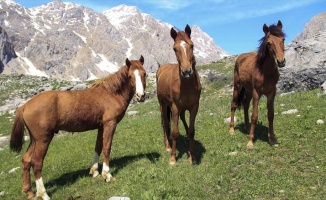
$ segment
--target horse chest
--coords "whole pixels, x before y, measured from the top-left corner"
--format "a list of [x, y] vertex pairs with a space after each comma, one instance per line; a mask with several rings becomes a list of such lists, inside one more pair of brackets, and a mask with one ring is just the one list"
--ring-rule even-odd
[[255, 80], [254, 81], [254, 87], [259, 93], [266, 94], [274, 90], [278, 80], [278, 77], [276, 73], [275, 75], [271, 76], [266, 75], [256, 76]]

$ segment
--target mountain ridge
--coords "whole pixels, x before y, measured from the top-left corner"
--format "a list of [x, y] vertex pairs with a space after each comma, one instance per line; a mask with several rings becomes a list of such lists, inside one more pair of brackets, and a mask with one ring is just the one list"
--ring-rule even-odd
[[[3, 13], [0, 17], [0, 26], [7, 32], [18, 57], [12, 60], [4, 66], [4, 74], [26, 74], [39, 75], [71, 80], [87, 80], [100, 78], [115, 71], [122, 65], [126, 57], [133, 59], [137, 58], [142, 54], [145, 58], [145, 68], [149, 71], [155, 71], [160, 64], [176, 62], [172, 47], [173, 42], [169, 33], [171, 25], [156, 19], [148, 14], [141, 13], [138, 8], [123, 5], [98, 13], [91, 9], [77, 4], [58, 0], [36, 7], [28, 9], [11, 0], [0, 1], [0, 6]], [[193, 41], [202, 36], [202, 40], [194, 41], [197, 64], [209, 63], [230, 55], [215, 44], [213, 40], [197, 26], [193, 26]], [[116, 15], [120, 11], [120, 21], [110, 16]], [[200, 41], [211, 41], [202, 45]]]

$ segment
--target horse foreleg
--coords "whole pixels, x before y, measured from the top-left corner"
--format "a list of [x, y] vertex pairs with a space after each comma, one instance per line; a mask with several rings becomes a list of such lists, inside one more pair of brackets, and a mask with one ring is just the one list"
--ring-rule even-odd
[[274, 134], [273, 126], [274, 114], [274, 106], [275, 92], [271, 93], [273, 94], [267, 96], [267, 100], [268, 116], [269, 125], [268, 136], [270, 145], [275, 146], [279, 145], [278, 144], [277, 140]]
[[189, 156], [189, 160], [190, 164], [195, 164], [196, 162], [195, 156], [194, 153], [194, 146], [195, 142], [194, 138], [195, 134], [195, 120], [198, 110], [199, 105], [195, 105], [190, 111], [189, 127], [188, 131], [189, 143], [189, 150], [188, 152]]
[[89, 174], [90, 174], [94, 177], [97, 177], [99, 175], [98, 168], [99, 157], [101, 153], [103, 145], [103, 127], [102, 127], [98, 129], [98, 133], [95, 147], [94, 160], [93, 158], [92, 166], [91, 166]]
[[256, 91], [253, 91], [253, 95], [252, 93], [253, 99], [253, 112], [251, 118], [251, 125], [250, 132], [248, 138], [249, 136], [249, 141], [246, 147], [250, 149], [254, 147], [253, 143], [254, 139], [254, 135], [255, 127], [257, 123], [258, 119], [258, 104], [260, 96], [259, 95]]
[[109, 172], [109, 160], [111, 149], [112, 142], [114, 133], [116, 129], [117, 123], [116, 121], [112, 120], [113, 121], [109, 121], [104, 127], [103, 132], [103, 146], [102, 150], [104, 155], [103, 165], [102, 172], [102, 177], [106, 180], [104, 181], [109, 182], [113, 180], [113, 178], [111, 174]]
[[53, 136], [47, 138], [46, 139], [42, 138], [42, 140], [39, 140], [35, 141], [35, 149], [32, 156], [32, 165], [34, 172], [36, 183], [37, 193], [37, 197], [41, 197], [43, 200], [47, 200], [50, 199], [50, 198], [46, 192], [43, 181], [41, 171], [42, 173], [42, 170], [44, 158], [48, 149], [48, 147]]
[[23, 181], [23, 187], [22, 191], [26, 193], [27, 193], [27, 198], [30, 199], [34, 197], [34, 193], [32, 191], [31, 186], [30, 171], [31, 163], [31, 159], [34, 148], [35, 143], [34, 143], [31, 141], [27, 150], [22, 158], [23, 170], [23, 175], [22, 173]]
[[172, 107], [172, 117], [173, 123], [172, 140], [172, 147], [171, 156], [169, 162], [170, 165], [172, 165], [176, 164], [176, 150], [177, 140], [179, 136], [179, 127], [178, 129], [179, 113], [178, 109], [174, 104]]

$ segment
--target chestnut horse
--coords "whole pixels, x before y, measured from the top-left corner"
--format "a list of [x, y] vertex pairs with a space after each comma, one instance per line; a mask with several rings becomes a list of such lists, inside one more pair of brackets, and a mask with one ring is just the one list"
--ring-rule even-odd
[[[170, 35], [174, 40], [173, 48], [175, 52], [178, 64], [167, 64], [160, 66], [156, 74], [157, 84], [157, 95], [160, 106], [162, 124], [164, 135], [164, 141], [166, 150], [170, 152], [171, 148], [169, 142], [171, 132], [170, 125], [170, 119], [172, 114], [173, 125], [172, 136], [172, 150], [169, 162], [172, 165], [176, 163], [176, 146], [179, 133], [178, 120], [179, 122], [179, 116], [182, 121], [186, 131], [186, 133], [189, 138], [189, 160], [191, 164], [196, 162], [194, 155], [194, 141], [195, 129], [194, 125], [196, 116], [198, 111], [201, 88], [200, 78], [195, 67], [196, 62], [193, 53], [193, 43], [190, 38], [191, 32], [191, 28], [187, 25], [184, 32], [183, 31], [177, 32], [171, 27]], [[185, 111], [188, 110], [190, 114], [189, 128], [185, 119]]]
[[[280, 74], [278, 68], [285, 67], [284, 46], [285, 35], [282, 29], [282, 25], [281, 21], [278, 21], [277, 25], [272, 25], [268, 27], [265, 23], [263, 26], [263, 31], [265, 35], [260, 41], [260, 45], [256, 54], [255, 52], [242, 54], [236, 59], [234, 70], [234, 83], [233, 98], [231, 104], [231, 118], [229, 131], [232, 136], [234, 133], [234, 114], [237, 107], [240, 108], [243, 103], [245, 123], [246, 128], [249, 133], [249, 141], [246, 148], [253, 148], [254, 133], [256, 124], [258, 119], [258, 103], [261, 96], [266, 95], [267, 99], [267, 103], [269, 127], [268, 133], [269, 143], [273, 146], [277, 146], [278, 143], [275, 137], [273, 128], [274, 112], [274, 101], [276, 93], [276, 87]], [[252, 98], [253, 100], [253, 110], [251, 118], [251, 126], [250, 128], [248, 113], [249, 105]]]
[[80, 132], [89, 130], [98, 129], [98, 133], [95, 148], [95, 157], [89, 173], [95, 176], [99, 175], [98, 166], [99, 157], [102, 150], [104, 155], [102, 176], [107, 182], [111, 180], [112, 176], [109, 172], [109, 158], [113, 136], [117, 125], [123, 117], [129, 104], [135, 93], [137, 101], [144, 101], [145, 97], [144, 92], [146, 85], [145, 77], [146, 73], [143, 67], [144, 59], [142, 55], [139, 60], [132, 60], [126, 59], [126, 65], [122, 67], [114, 74], [110, 75], [95, 83], [88, 89], [72, 91], [50, 91], [41, 93], [31, 99], [17, 110], [10, 141], [10, 149], [19, 153], [22, 149], [25, 125], [31, 137], [30, 143], [26, 152], [22, 158], [23, 170], [23, 192], [27, 193], [28, 198], [34, 197], [31, 187], [30, 170], [32, 166], [36, 182], [37, 196], [45, 199], [49, 199], [44, 186], [41, 173], [44, 159], [51, 141], [54, 136], [59, 130], [63, 130], [71, 132]]

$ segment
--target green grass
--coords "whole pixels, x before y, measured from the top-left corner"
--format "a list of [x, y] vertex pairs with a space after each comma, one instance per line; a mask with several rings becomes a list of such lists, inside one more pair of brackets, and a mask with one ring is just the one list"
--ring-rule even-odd
[[[71, 134], [59, 134], [53, 139], [46, 157], [43, 169], [43, 178], [48, 194], [54, 199], [67, 199], [71, 197], [81, 199], [108, 199], [113, 196], [127, 196], [133, 199], [323, 199], [326, 194], [326, 162], [325, 158], [326, 146], [326, 133], [325, 125], [315, 125], [318, 119], [326, 120], [326, 96], [317, 97], [318, 90], [291, 94], [284, 96], [277, 96], [275, 102], [275, 111], [274, 130], [280, 144], [276, 149], [267, 143], [267, 124], [266, 99], [262, 98], [259, 105], [259, 122], [256, 129], [257, 138], [254, 149], [249, 150], [245, 147], [248, 141], [247, 134], [243, 132], [243, 111], [235, 111], [238, 119], [235, 135], [231, 137], [228, 132], [228, 125], [222, 121], [229, 116], [231, 95], [228, 87], [221, 89], [218, 82], [205, 83], [201, 98], [199, 111], [196, 123], [195, 147], [198, 164], [194, 165], [189, 165], [187, 154], [188, 142], [182, 125], [180, 125], [181, 135], [178, 142], [178, 158], [176, 166], [168, 166], [169, 153], [165, 152], [163, 144], [163, 134], [160, 122], [159, 106], [155, 97], [130, 109], [139, 111], [138, 116], [127, 116], [119, 123], [114, 137], [110, 161], [110, 171], [117, 181], [108, 184], [101, 177], [93, 178], [87, 174], [93, 158], [96, 135], [96, 131]], [[7, 143], [0, 152], [1, 163], [0, 168], [0, 192], [4, 190], [4, 195], [0, 197], [6, 199], [22, 199], [26, 197], [21, 191], [21, 168], [13, 173], [7, 173], [11, 169], [21, 165], [21, 158], [23, 153], [17, 154], [10, 152]], [[5, 132], [10, 131], [12, 124], [6, 116], [1, 116], [0, 121], [1, 127], [5, 126]], [[299, 109], [298, 113], [286, 115], [280, 112], [295, 108]], [[32, 172], [33, 189], [35, 192], [35, 184]], [[28, 146], [26, 142], [24, 149]]]

